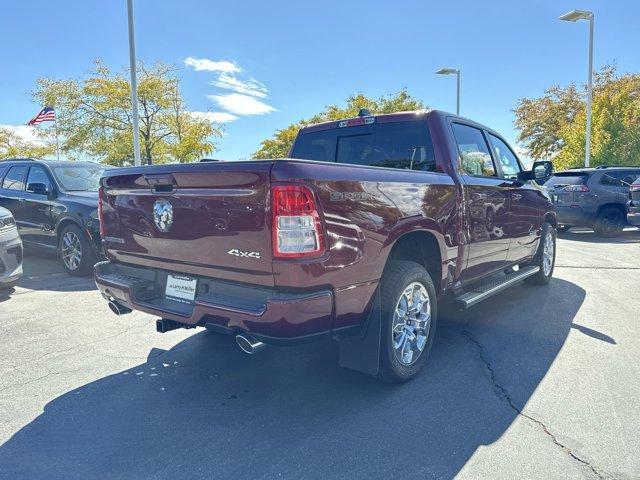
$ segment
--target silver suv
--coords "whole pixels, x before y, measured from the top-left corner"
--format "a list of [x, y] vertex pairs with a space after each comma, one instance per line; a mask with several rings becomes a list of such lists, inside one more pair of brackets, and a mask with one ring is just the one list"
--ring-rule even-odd
[[640, 167], [603, 167], [574, 169], [555, 173], [545, 184], [558, 211], [558, 217], [559, 231], [567, 230], [572, 227], [586, 227], [593, 228], [598, 234], [608, 237], [615, 236], [621, 233], [626, 224], [626, 214], [630, 186], [640, 174]]
[[16, 226], [15, 220], [10, 211], [4, 208], [0, 207], [0, 289], [9, 288], [13, 286], [22, 275], [22, 269], [23, 247]]

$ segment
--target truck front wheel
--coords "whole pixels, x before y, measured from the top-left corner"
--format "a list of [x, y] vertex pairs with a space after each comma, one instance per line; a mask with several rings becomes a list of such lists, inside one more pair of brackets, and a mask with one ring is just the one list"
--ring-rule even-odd
[[539, 271], [534, 275], [528, 278], [524, 281], [530, 284], [541, 285], [545, 285], [549, 283], [552, 277], [555, 265], [556, 251], [556, 230], [550, 223], [544, 223], [542, 229], [542, 233], [538, 249], [530, 265], [539, 266]]
[[427, 270], [420, 264], [410, 261], [394, 261], [388, 266], [381, 282], [381, 312], [382, 316], [380, 353], [379, 378], [390, 383], [400, 383], [415, 377], [424, 367], [433, 344], [436, 327], [437, 309], [437, 302], [434, 284]]

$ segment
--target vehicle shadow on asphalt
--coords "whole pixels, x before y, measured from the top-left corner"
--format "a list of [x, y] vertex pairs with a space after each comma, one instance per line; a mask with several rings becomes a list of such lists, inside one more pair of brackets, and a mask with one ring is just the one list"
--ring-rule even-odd
[[383, 384], [369, 377], [337, 367], [337, 346], [331, 342], [286, 348], [269, 348], [255, 356], [246, 356], [235, 347], [231, 338], [204, 332], [197, 333], [166, 351], [152, 348], [144, 364], [81, 386], [49, 402], [41, 414], [0, 447], [0, 478], [276, 478], [408, 478], [450, 478], [456, 475], [478, 448], [500, 439], [533, 394], [563, 346], [586, 292], [569, 281], [555, 279], [546, 287], [519, 286], [468, 312], [442, 311], [435, 345], [426, 371], [412, 382], [397, 386]]
[[26, 252], [23, 263], [23, 276], [19, 281], [17, 285], [22, 288], [32, 290], [44, 290], [66, 292], [97, 290], [92, 274], [91, 276], [75, 277], [68, 274], [64, 269], [59, 258], [54, 255], [34, 249], [29, 248]]

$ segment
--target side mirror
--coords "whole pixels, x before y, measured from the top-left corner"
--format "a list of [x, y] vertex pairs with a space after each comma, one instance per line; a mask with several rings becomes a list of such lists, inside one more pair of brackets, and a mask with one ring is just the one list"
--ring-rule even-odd
[[532, 164], [533, 179], [539, 181], [545, 181], [551, 177], [553, 173], [553, 165], [551, 161], [537, 161]]
[[46, 195], [50, 193], [47, 187], [44, 183], [40, 183], [36, 182], [34, 183], [29, 183], [27, 186], [27, 191], [36, 194], [42, 195]]
[[522, 181], [533, 180], [538, 182], [543, 183], [550, 178], [553, 174], [553, 166], [551, 161], [535, 161], [532, 166], [532, 170], [522, 171], [518, 178]]

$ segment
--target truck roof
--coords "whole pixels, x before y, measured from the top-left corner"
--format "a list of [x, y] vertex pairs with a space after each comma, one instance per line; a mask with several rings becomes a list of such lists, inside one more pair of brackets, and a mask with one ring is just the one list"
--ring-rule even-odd
[[374, 118], [376, 123], [390, 123], [395, 122], [416, 120], [425, 117], [435, 110], [426, 109], [421, 110], [397, 112], [386, 114], [377, 114], [348, 118], [332, 121], [317, 123], [300, 128], [300, 133], [304, 133], [339, 128], [343, 122], [353, 122], [365, 119]]

